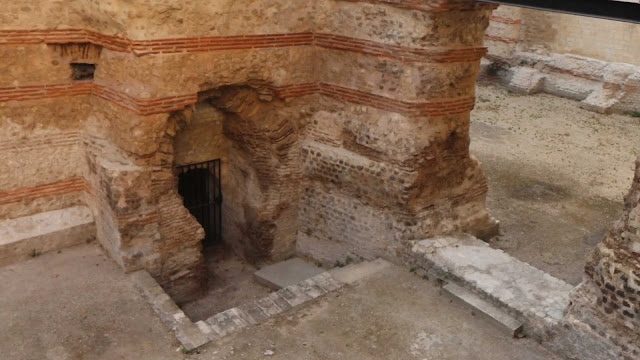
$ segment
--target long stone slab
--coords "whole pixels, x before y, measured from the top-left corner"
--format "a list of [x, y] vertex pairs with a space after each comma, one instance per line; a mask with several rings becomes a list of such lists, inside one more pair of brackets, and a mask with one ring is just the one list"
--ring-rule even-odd
[[323, 273], [325, 270], [299, 258], [293, 258], [272, 265], [266, 266], [254, 273], [254, 276], [257, 282], [270, 288], [276, 290], [292, 285], [297, 284], [307, 279]]
[[520, 334], [523, 328], [523, 324], [512, 316], [464, 288], [453, 283], [449, 283], [442, 287], [448, 295], [453, 298], [460, 301], [476, 310], [478, 314], [482, 315], [486, 319], [496, 324], [498, 328], [505, 332], [508, 336], [515, 337]]
[[443, 237], [414, 242], [410, 250], [412, 265], [434, 275], [461, 285], [489, 301], [525, 323], [525, 330], [537, 337], [541, 337], [562, 319], [565, 310], [569, 303], [569, 294], [573, 288], [571, 285], [509, 255], [501, 250], [492, 248], [485, 242], [470, 236], [463, 237]]
[[86, 206], [74, 206], [68, 208], [44, 212], [9, 220], [0, 221], [0, 266], [5, 266], [37, 256], [44, 253], [87, 242], [95, 239], [96, 233], [93, 215]]

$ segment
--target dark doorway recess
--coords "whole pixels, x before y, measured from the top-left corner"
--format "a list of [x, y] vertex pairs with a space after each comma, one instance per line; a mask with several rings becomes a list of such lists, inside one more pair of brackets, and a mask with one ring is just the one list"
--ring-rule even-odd
[[222, 201], [221, 182], [221, 168], [220, 159], [215, 159], [210, 161], [199, 163], [186, 165], [177, 167], [179, 174], [178, 192], [183, 197], [184, 205], [197, 220], [205, 230], [205, 237], [203, 241], [204, 245], [210, 245], [221, 242], [222, 234], [221, 230], [222, 222], [221, 205]]

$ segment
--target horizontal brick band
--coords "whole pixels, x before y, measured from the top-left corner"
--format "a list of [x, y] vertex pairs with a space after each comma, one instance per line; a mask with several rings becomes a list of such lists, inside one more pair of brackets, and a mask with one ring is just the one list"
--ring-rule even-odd
[[489, 35], [485, 35], [485, 40], [514, 44], [518, 42], [518, 39], [509, 38], [497, 36]]
[[5, 139], [0, 140], [0, 152], [17, 151], [50, 149], [53, 147], [58, 147], [71, 146], [79, 144], [82, 138], [81, 133], [76, 131], [71, 132], [55, 133], [44, 135]]
[[[148, 99], [137, 99], [104, 86], [90, 83], [79, 83], [77, 84], [65, 84], [0, 88], [0, 102], [34, 100], [76, 95], [94, 95], [141, 115], [147, 115], [163, 113], [180, 110], [197, 102], [197, 94]], [[440, 116], [461, 113], [472, 110], [476, 99], [469, 97], [433, 102], [407, 102], [327, 83], [308, 83], [271, 88], [279, 98], [290, 98], [316, 94], [331, 96], [348, 102], [372, 106], [381, 109], [396, 112], [407, 115], [424, 116]]]
[[137, 99], [130, 96], [107, 87], [95, 84], [92, 90], [92, 94], [98, 97], [128, 109], [140, 115], [149, 115], [169, 112], [184, 109], [184, 108], [197, 102], [197, 94], [189, 95], [183, 95], [159, 98], [151, 99]]
[[487, 48], [483, 47], [477, 47], [457, 49], [435, 49], [413, 48], [382, 44], [376, 42], [343, 36], [327, 34], [315, 34], [315, 45], [325, 48], [356, 52], [374, 56], [391, 58], [407, 62], [422, 62], [426, 60], [442, 63], [474, 62], [479, 60], [487, 53]]
[[624, 87], [623, 87], [626, 92], [636, 93], [640, 93], [640, 86], [631, 85], [627, 84], [625, 84]]
[[486, 7], [495, 8], [497, 5], [485, 3], [479, 3], [474, 1], [454, 0], [339, 0], [339, 1], [367, 3], [376, 4], [387, 5], [399, 8], [411, 10], [417, 10], [431, 12], [442, 12], [458, 10], [474, 9], [480, 7]]
[[79, 29], [67, 30], [6, 30], [0, 31], [0, 45], [13, 45], [36, 44], [42, 42], [50, 44], [81, 43], [90, 43], [121, 52], [131, 52], [139, 56], [155, 54], [168, 54], [233, 50], [241, 50], [288, 47], [294, 46], [313, 45], [325, 48], [361, 53], [376, 56], [414, 62], [471, 62], [479, 60], [486, 52], [486, 47], [476, 47], [456, 49], [428, 48], [415, 48], [387, 44], [338, 35], [305, 33], [226, 36], [212, 36], [149, 40], [134, 40], [104, 35], [91, 31]]
[[[130, 110], [140, 115], [147, 115], [167, 113], [183, 109], [188, 106], [195, 104], [198, 100], [197, 94], [172, 96], [152, 99], [138, 99], [101, 85], [90, 83], [79, 83], [75, 84], [66, 84], [31, 86], [21, 86], [10, 88], [0, 88], [0, 102], [34, 100], [54, 98], [62, 96], [87, 95], [93, 95]], [[407, 115], [427, 116], [436, 116], [456, 114], [472, 110], [475, 103], [475, 98], [470, 97], [432, 102], [414, 102], [402, 101], [341, 86], [323, 83], [308, 83], [271, 88], [280, 98], [290, 98], [316, 94], [331, 96], [348, 102], [372, 106], [379, 109], [387, 110]], [[6, 146], [14, 146], [10, 144]]]
[[490, 17], [490, 21], [499, 23], [515, 25], [519, 25], [521, 24], [521, 20], [519, 19], [513, 19], [497, 16], [494, 15]]
[[130, 110], [141, 115], [149, 115], [161, 113], [165, 113], [182, 109], [197, 102], [197, 94], [148, 99], [138, 99], [104, 86], [92, 83], [74, 83], [72, 84], [38, 85], [0, 88], [0, 102], [36, 100], [54, 98], [64, 96], [89, 95], [93, 95]]
[[56, 182], [32, 187], [24, 187], [5, 192], [0, 193], [0, 205], [5, 205], [15, 203], [26, 200], [33, 200], [46, 197], [59, 196], [77, 192], [82, 192], [89, 191], [89, 186], [83, 177], [76, 177]]
[[466, 97], [448, 100], [442, 100], [430, 102], [410, 102], [397, 100], [378, 95], [327, 83], [311, 84], [305, 84], [274, 88], [274, 90], [278, 96], [283, 98], [307, 95], [315, 93], [333, 97], [348, 102], [358, 104], [371, 106], [378, 109], [394, 112], [410, 116], [443, 116], [464, 113], [472, 110], [475, 104], [475, 97]]

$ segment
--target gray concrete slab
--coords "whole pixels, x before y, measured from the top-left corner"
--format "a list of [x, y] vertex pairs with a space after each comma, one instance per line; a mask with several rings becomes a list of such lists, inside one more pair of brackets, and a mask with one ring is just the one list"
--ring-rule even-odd
[[324, 272], [325, 270], [299, 258], [293, 258], [272, 265], [266, 266], [254, 273], [254, 277], [259, 283], [276, 290], [292, 285], [297, 284], [307, 279], [320, 274]]

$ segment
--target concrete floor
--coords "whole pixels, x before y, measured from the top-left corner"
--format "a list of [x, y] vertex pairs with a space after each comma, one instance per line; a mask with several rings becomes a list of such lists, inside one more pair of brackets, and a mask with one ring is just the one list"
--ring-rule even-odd
[[612, 222], [618, 219], [623, 208], [623, 196], [630, 187], [640, 139], [640, 123], [637, 118], [620, 115], [603, 115], [580, 109], [578, 102], [544, 94], [521, 96], [513, 94], [501, 87], [482, 85], [477, 88], [477, 107], [472, 113], [471, 140], [471, 152], [481, 161], [488, 180], [489, 190], [487, 205], [492, 215], [501, 221], [502, 235], [492, 240], [492, 246], [502, 249], [513, 256], [574, 285], [581, 281], [586, 255], [603, 237]]
[[133, 287], [125, 274], [94, 245], [83, 245], [56, 253], [46, 254], [23, 263], [0, 269], [0, 359], [49, 360], [92, 359], [195, 359], [199, 360], [264, 358], [267, 350], [273, 359], [385, 359], [479, 359], [555, 359], [537, 343], [526, 339], [514, 340], [506, 337], [483, 319], [473, 315], [471, 311], [441, 295], [437, 286], [410, 273], [408, 269], [396, 266], [362, 281], [356, 287], [349, 287], [293, 311], [287, 312], [259, 326], [252, 327], [219, 341], [205, 345], [198, 354], [186, 355], [179, 351], [177, 343]]

